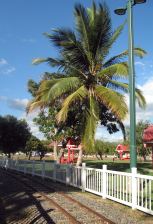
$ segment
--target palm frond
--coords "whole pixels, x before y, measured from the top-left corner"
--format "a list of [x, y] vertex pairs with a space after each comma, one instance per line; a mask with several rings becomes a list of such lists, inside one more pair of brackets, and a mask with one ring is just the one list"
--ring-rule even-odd
[[[128, 56], [128, 50], [125, 51], [111, 58], [107, 61], [105, 62], [103, 66], [106, 67], [110, 66], [110, 65], [118, 63], [126, 57]], [[143, 58], [147, 53], [146, 51], [141, 48], [134, 48], [134, 55], [138, 57]]]
[[109, 80], [107, 84], [107, 88], [110, 88], [116, 91], [123, 91], [124, 93], [128, 93], [129, 92], [129, 88], [127, 83], [120, 82], [115, 80]]
[[75, 14], [76, 25], [76, 29], [78, 32], [79, 37], [81, 41], [83, 41], [84, 48], [89, 52], [90, 51], [89, 34], [90, 30], [89, 29], [89, 22], [90, 24], [89, 17], [87, 11], [81, 4], [77, 4], [75, 7], [74, 16]]
[[87, 95], [87, 90], [83, 87], [85, 86], [81, 86], [81, 87], [71, 94], [65, 99], [63, 103], [62, 108], [58, 113], [56, 117], [56, 118], [59, 124], [59, 122], [64, 122], [66, 120], [69, 109], [72, 104], [77, 101], [83, 101]]
[[99, 101], [100, 102], [104, 104], [111, 112], [115, 114], [115, 115], [119, 120], [123, 120], [127, 114], [128, 110], [127, 106], [125, 102], [125, 99], [123, 95], [119, 93], [107, 88], [103, 86], [96, 86], [94, 90], [96, 96]]
[[89, 66], [88, 54], [86, 54], [85, 50], [82, 45], [82, 42], [78, 41], [76, 36], [74, 32], [72, 30], [62, 28], [64, 29], [60, 29], [54, 30], [55, 31], [51, 34], [47, 34], [47, 36], [54, 44], [56, 46], [60, 49], [60, 54], [61, 52], [62, 57], [66, 62], [65, 64], [61, 64], [67, 67], [66, 65], [72, 65], [78, 69], [79, 68], [83, 70], [87, 70]]
[[[109, 80], [109, 82], [107, 86], [108, 87], [110, 87], [114, 89], [115, 90], [121, 90], [125, 93], [128, 93], [129, 91], [129, 85], [127, 83], [123, 83], [113, 80]], [[145, 109], [146, 105], [146, 101], [141, 90], [137, 88], [135, 88], [135, 91], [136, 99], [140, 108]]]
[[[126, 83], [119, 82], [114, 80], [109, 80], [107, 87], [110, 87], [115, 90], [120, 90], [124, 92], [125, 93], [129, 93], [129, 85]], [[145, 109], [146, 105], [146, 101], [141, 90], [137, 88], [135, 88], [135, 91], [136, 99], [140, 108]]]
[[126, 132], [125, 127], [122, 121], [118, 120], [117, 119], [117, 124], [118, 124], [121, 130], [123, 135], [124, 141], [126, 141]]
[[124, 27], [126, 23], [126, 21], [116, 29], [113, 33], [110, 39], [108, 44], [110, 49], [111, 45], [112, 47], [112, 43], [113, 45], [114, 43], [117, 39], [123, 30]]
[[32, 60], [32, 64], [36, 65], [44, 62], [48, 62], [48, 58], [36, 58]]
[[145, 109], [146, 105], [146, 101], [144, 96], [143, 95], [142, 91], [140, 89], [136, 88], [135, 87], [135, 92], [137, 101], [140, 108], [141, 107], [143, 109]]
[[51, 102], [53, 101], [60, 96], [61, 96], [66, 93], [69, 92], [76, 90], [81, 84], [80, 85], [80, 81], [78, 77], [65, 77], [67, 78], [63, 78], [54, 80], [47, 80], [43, 81], [43, 82], [40, 86], [38, 95], [44, 95], [45, 91], [46, 93], [47, 99], [45, 99], [49, 102]]
[[61, 68], [65, 66], [65, 61], [61, 59], [56, 59], [49, 57], [47, 58], [36, 58], [32, 60], [32, 64], [37, 65], [41, 63], [47, 62], [45, 63], [47, 63], [52, 67], [57, 67]]
[[111, 21], [108, 8], [105, 4], [99, 4], [99, 8], [97, 10], [95, 15], [94, 24], [91, 28], [90, 32], [91, 36], [91, 41], [90, 43], [92, 47], [91, 49], [92, 49], [93, 58], [95, 58], [95, 56], [101, 52], [99, 51], [103, 52], [103, 56], [105, 55], [105, 51], [107, 55], [107, 53], [108, 43], [110, 39], [111, 35]]
[[121, 62], [121, 63], [110, 65], [110, 66], [103, 69], [98, 73], [97, 72], [97, 77], [103, 79], [107, 81], [107, 80], [112, 78], [112, 77], [116, 78], [118, 77], [123, 78], [127, 78], [128, 76], [128, 64], [125, 62]]
[[93, 1], [93, 5], [91, 9], [87, 9], [87, 10], [80, 4], [76, 6], [75, 10], [75, 14], [77, 23], [77, 28], [78, 34], [80, 38], [80, 42], [81, 42], [85, 53], [90, 63], [89, 69], [92, 74], [95, 70], [94, 68], [97, 64], [97, 59], [99, 64], [99, 62], [102, 55], [101, 53], [102, 51], [105, 56], [108, 52], [108, 43], [111, 36], [111, 21], [108, 8], [105, 4], [99, 4], [99, 7], [95, 8], [97, 7]]
[[87, 12], [89, 19], [89, 25], [90, 27], [94, 25], [94, 23], [96, 16], [96, 5], [94, 1], [93, 0], [92, 7], [91, 8], [87, 8]]
[[38, 100], [38, 102], [36, 99], [32, 99], [34, 100], [31, 100], [28, 104], [26, 108], [26, 112], [29, 113], [30, 113], [35, 110], [39, 108], [44, 108], [46, 106], [46, 102], [45, 104], [42, 100]]
[[53, 86], [55, 85], [58, 80], [59, 79], [54, 79], [50, 80], [43, 80], [40, 85], [35, 98], [36, 101], [41, 100], [46, 101], [47, 103], [48, 99], [48, 93]]

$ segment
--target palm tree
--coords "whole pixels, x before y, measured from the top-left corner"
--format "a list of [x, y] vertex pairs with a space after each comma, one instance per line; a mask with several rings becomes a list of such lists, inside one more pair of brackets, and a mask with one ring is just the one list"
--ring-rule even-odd
[[[59, 50], [59, 58], [38, 58], [33, 60], [34, 65], [35, 64], [46, 62], [53, 67], [57, 67], [65, 74], [65, 78], [59, 78], [51, 80], [46, 80], [42, 81], [36, 96], [31, 102], [29, 106], [29, 111], [39, 107], [47, 107], [53, 104], [57, 99], [61, 99], [61, 109], [56, 116], [57, 122], [65, 122], [67, 118], [70, 109], [74, 107], [74, 105], [78, 105], [81, 110], [84, 125], [81, 133], [82, 137], [82, 142], [83, 148], [88, 147], [88, 149], [92, 149], [94, 145], [94, 138], [97, 125], [100, 120], [103, 109], [111, 113], [121, 125], [128, 112], [128, 109], [125, 100], [125, 95], [128, 91], [128, 65], [125, 59], [128, 54], [127, 50], [119, 54], [108, 59], [108, 55], [114, 42], [115, 42], [122, 31], [124, 27], [124, 24], [120, 26], [113, 32], [112, 30], [110, 14], [106, 4], [98, 4], [98, 8], [94, 2], [93, 3], [92, 7], [86, 10], [81, 4], [77, 4], [74, 9], [75, 22], [75, 30], [62, 28], [53, 30], [51, 34], [45, 34], [49, 39]], [[140, 90], [136, 88], [136, 97], [140, 106], [145, 107], [145, 100]], [[134, 53], [141, 58], [143, 57], [146, 52], [139, 48], [135, 48]], [[80, 156], [78, 160], [78, 165], [81, 161], [81, 149], [80, 151]]]

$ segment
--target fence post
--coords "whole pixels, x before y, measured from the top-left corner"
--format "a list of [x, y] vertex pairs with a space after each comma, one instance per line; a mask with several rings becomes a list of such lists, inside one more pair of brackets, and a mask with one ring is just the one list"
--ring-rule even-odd
[[137, 203], [137, 180], [136, 176], [137, 172], [137, 168], [132, 168], [132, 187], [131, 185], [132, 189], [132, 209], [136, 209]]
[[45, 174], [45, 161], [43, 159], [42, 164], [42, 177], [44, 180]]
[[56, 182], [56, 161], [53, 166], [53, 181]]
[[102, 167], [103, 171], [102, 169], [103, 173], [102, 184], [102, 193], [103, 199], [106, 199], [107, 193], [107, 177], [106, 173], [107, 169], [107, 165], [103, 165]]
[[71, 175], [71, 167], [72, 165], [71, 164], [67, 164], [66, 171], [66, 185], [70, 185]]
[[35, 174], [35, 161], [33, 159], [32, 164], [32, 176], [36, 175]]
[[86, 184], [86, 163], [82, 163], [82, 173], [81, 180], [82, 192], [85, 192]]
[[25, 159], [24, 164], [24, 174], [26, 174], [27, 170], [27, 164]]
[[9, 159], [7, 158], [6, 157], [5, 166], [6, 171], [8, 168], [9, 163], [8, 165], [9, 162]]

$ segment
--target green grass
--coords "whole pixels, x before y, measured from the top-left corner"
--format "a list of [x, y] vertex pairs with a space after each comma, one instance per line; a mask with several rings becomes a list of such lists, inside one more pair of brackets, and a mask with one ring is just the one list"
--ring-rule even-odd
[[[102, 165], [107, 165], [107, 169], [117, 171], [126, 172], [130, 172], [130, 161], [128, 160], [125, 161], [121, 160], [116, 160], [113, 162], [112, 160], [106, 159], [108, 160], [84, 160], [87, 166], [94, 168], [98, 168], [101, 169], [102, 167]], [[138, 162], [137, 165], [138, 173], [146, 175], [150, 175], [153, 176], [153, 170], [151, 162]]]
[[[126, 172], [130, 172], [130, 161], [128, 160], [123, 160], [115, 159], [114, 163], [113, 160], [108, 158], [104, 158], [104, 160], [98, 160], [94, 158], [90, 159], [84, 159], [83, 163], [84, 161], [88, 167], [97, 168], [101, 169], [103, 164], [107, 165], [107, 169], [117, 171]], [[147, 162], [142, 162], [138, 161], [137, 165], [138, 171], [138, 173], [142, 174], [147, 175], [153, 176], [153, 169], [151, 161]], [[53, 158], [51, 157], [44, 157], [43, 160], [45, 160], [47, 162], [54, 162]], [[26, 157], [22, 155], [18, 156], [14, 156], [13, 160], [14, 159], [27, 159], [27, 157]], [[31, 160], [41, 161], [39, 159], [39, 157], [31, 157]]]

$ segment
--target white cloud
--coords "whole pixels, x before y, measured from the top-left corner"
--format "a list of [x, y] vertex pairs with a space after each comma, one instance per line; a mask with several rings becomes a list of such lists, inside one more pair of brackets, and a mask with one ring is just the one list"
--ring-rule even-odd
[[25, 98], [26, 99], [12, 99], [5, 96], [0, 96], [0, 101], [6, 102], [9, 107], [13, 109], [21, 111], [25, 111], [27, 105], [29, 101], [29, 100]]
[[[141, 120], [148, 120], [152, 122], [153, 122], [153, 78], [151, 78], [149, 79], [141, 86], [139, 84], [138, 88], [141, 89], [142, 92], [146, 100], [146, 107], [145, 109], [141, 109], [136, 102], [136, 122], [140, 121]], [[129, 113], [126, 119], [125, 118], [124, 124], [129, 126]], [[129, 105], [129, 97], [130, 96], [126, 95], [126, 100], [128, 107]]]
[[11, 67], [6, 68], [1, 71], [3, 74], [9, 74], [15, 71], [16, 70], [15, 67], [9, 66]]
[[36, 111], [34, 112], [33, 112], [29, 114], [23, 113], [19, 119], [25, 119], [27, 122], [30, 128], [32, 134], [38, 138], [42, 140], [43, 138], [44, 140], [44, 136], [43, 133], [40, 132], [38, 127], [33, 121], [34, 118], [37, 117], [37, 116], [39, 112], [40, 111]]
[[147, 105], [145, 110], [143, 110], [139, 108], [137, 108], [137, 116], [139, 120], [141, 119], [145, 120], [149, 120], [153, 122], [153, 78], [150, 78], [145, 84], [140, 87], [140, 88], [142, 91], [145, 97]]
[[13, 109], [24, 111], [29, 101], [28, 99], [7, 99], [8, 106]]
[[11, 74], [16, 70], [15, 67], [11, 66], [7, 61], [6, 59], [2, 58], [0, 58], [0, 74], [6, 75]]
[[37, 117], [39, 111], [35, 111], [29, 114], [26, 114], [25, 110], [27, 105], [29, 101], [29, 100], [25, 98], [26, 99], [11, 99], [5, 96], [0, 96], [0, 101], [6, 102], [7, 105], [12, 109], [18, 110], [23, 112], [21, 116], [20, 115], [19, 119], [25, 119], [27, 122], [30, 128], [32, 134], [36, 136], [36, 137], [40, 139], [44, 139], [44, 137], [42, 133], [40, 132], [38, 127], [33, 121], [34, 118]]
[[7, 99], [7, 97], [5, 96], [0, 96], [0, 101], [6, 101]]
[[137, 61], [136, 60], [135, 65], [138, 65], [144, 67], [145, 65], [145, 64], [139, 61]]
[[146, 83], [148, 79], [152, 78], [153, 74], [152, 70], [153, 66], [153, 60], [148, 60], [150, 61], [145, 61], [145, 63], [144, 63], [140, 61], [136, 61], [135, 64], [136, 74], [136, 78], [137, 82], [142, 83], [140, 84]]
[[121, 132], [121, 131], [111, 134], [109, 134], [109, 133], [105, 127], [103, 126], [98, 126], [96, 133], [95, 138], [98, 139], [106, 141], [113, 142], [119, 141], [122, 142], [123, 140], [123, 136]]
[[3, 58], [0, 58], [0, 65], [2, 66], [8, 64], [7, 60]]

